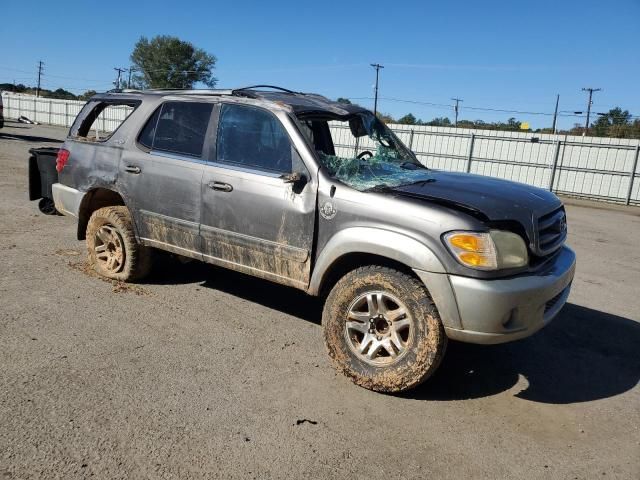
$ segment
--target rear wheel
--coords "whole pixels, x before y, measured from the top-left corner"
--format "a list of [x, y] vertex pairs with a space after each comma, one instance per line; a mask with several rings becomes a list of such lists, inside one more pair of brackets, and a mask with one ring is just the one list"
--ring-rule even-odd
[[326, 301], [323, 313], [323, 324], [325, 340], [330, 355], [336, 368], [362, 387], [381, 392], [398, 392], [410, 389], [425, 381], [438, 367], [444, 355], [447, 339], [436, 308], [424, 286], [414, 277], [386, 267], [369, 266], [356, 269], [343, 277], [332, 289]]
[[136, 281], [147, 275], [151, 267], [151, 254], [150, 249], [137, 243], [130, 214], [126, 206], [112, 206], [98, 209], [91, 216], [88, 223], [86, 234], [86, 238], [89, 260], [97, 273], [108, 278], [123, 281]]

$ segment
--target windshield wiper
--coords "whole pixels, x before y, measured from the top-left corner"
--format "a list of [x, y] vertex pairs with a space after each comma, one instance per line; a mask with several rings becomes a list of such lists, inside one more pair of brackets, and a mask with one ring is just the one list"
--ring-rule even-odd
[[401, 164], [400, 165], [401, 168], [409, 170], [425, 169], [428, 170], [428, 167], [425, 166], [419, 163], [409, 162], [410, 161], [406, 161]]
[[384, 193], [388, 193], [394, 190], [393, 189], [393, 188], [385, 184], [379, 184], [364, 190], [365, 192]]
[[394, 186], [393, 187], [386, 184], [379, 184], [364, 190], [366, 192], [387, 193], [392, 192], [401, 193], [396, 189], [403, 187], [418, 185], [422, 185], [437, 181], [433, 178], [429, 178], [407, 183]]
[[434, 178], [427, 178], [429, 179], [416, 180], [418, 181], [411, 182], [404, 184], [399, 185], [395, 188], [401, 187], [405, 187], [417, 185], [424, 185], [428, 183], [432, 183], [436, 181], [436, 179]]

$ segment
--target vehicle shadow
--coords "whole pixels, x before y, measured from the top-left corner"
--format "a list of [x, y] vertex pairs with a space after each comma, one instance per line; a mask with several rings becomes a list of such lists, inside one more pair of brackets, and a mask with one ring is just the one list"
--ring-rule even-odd
[[[522, 375], [528, 385], [514, 396], [539, 403], [562, 404], [591, 401], [617, 395], [634, 388], [640, 380], [640, 356], [637, 349], [640, 344], [640, 322], [577, 305], [568, 303], [554, 321], [533, 336], [523, 340], [503, 345], [483, 346], [450, 341], [443, 363], [433, 377], [417, 388], [398, 397], [434, 401], [446, 401], [488, 397], [514, 388]], [[319, 325], [321, 321], [322, 302], [298, 290], [199, 262], [183, 264], [169, 258], [148, 281], [157, 284], [196, 283], [203, 287], [214, 289]]]
[[182, 263], [173, 257], [162, 255], [154, 265], [154, 270], [151, 276], [146, 279], [144, 283], [157, 284], [174, 284], [197, 283], [202, 287], [209, 288], [227, 293], [246, 300], [316, 324], [321, 323], [322, 304], [317, 298], [312, 297], [297, 289], [280, 285], [248, 275], [196, 261], [186, 263]]
[[0, 129], [0, 139], [21, 141], [33, 143], [61, 143], [64, 141], [59, 139], [55, 138], [28, 135], [18, 134], [3, 132]]
[[617, 395], [634, 388], [640, 380], [640, 356], [637, 351], [640, 340], [640, 322], [569, 303], [551, 324], [530, 338], [503, 345], [483, 346], [451, 342], [443, 363], [432, 379], [404, 396], [415, 399], [448, 401], [484, 397], [508, 390], [517, 384], [521, 375], [528, 385], [514, 396], [539, 403], [562, 404], [592, 401]]

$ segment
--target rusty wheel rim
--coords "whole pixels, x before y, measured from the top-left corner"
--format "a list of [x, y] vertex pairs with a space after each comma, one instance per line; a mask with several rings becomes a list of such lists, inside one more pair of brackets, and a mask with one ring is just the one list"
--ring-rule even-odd
[[119, 273], [124, 267], [126, 255], [124, 244], [122, 237], [116, 228], [111, 225], [107, 224], [100, 227], [95, 234], [94, 249], [97, 262], [102, 269], [110, 273]]
[[413, 320], [406, 306], [394, 296], [384, 291], [371, 291], [359, 295], [349, 306], [344, 332], [349, 347], [358, 358], [369, 364], [377, 366], [385, 366], [393, 364], [400, 360], [409, 350], [409, 346], [413, 325]]

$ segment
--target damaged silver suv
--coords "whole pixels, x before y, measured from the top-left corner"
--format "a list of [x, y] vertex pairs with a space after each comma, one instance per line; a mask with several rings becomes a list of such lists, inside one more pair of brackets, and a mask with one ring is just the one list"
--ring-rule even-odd
[[[160, 249], [287, 285], [325, 299], [322, 323], [328, 352], [336, 367], [360, 386], [378, 391], [399, 392], [419, 385], [437, 369], [449, 339], [485, 344], [511, 341], [533, 334], [558, 314], [568, 297], [575, 266], [575, 254], [565, 244], [567, 233], [564, 206], [554, 194], [526, 185], [480, 176], [431, 170], [420, 163], [414, 154], [371, 112], [360, 107], [333, 102], [324, 97], [264, 86], [229, 90], [147, 91], [116, 91], [94, 96], [80, 112], [56, 160], [60, 181], [52, 186], [56, 210], [78, 218], [77, 239], [86, 239], [90, 261], [98, 273], [113, 280], [136, 281], [148, 274], [154, 249]], [[125, 120], [116, 126], [107, 112], [120, 109]]]

